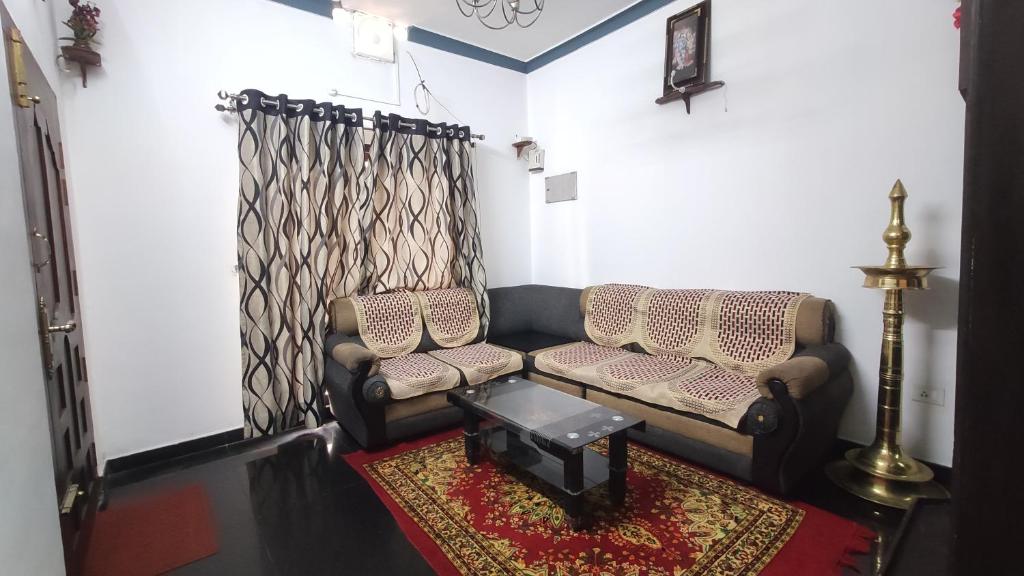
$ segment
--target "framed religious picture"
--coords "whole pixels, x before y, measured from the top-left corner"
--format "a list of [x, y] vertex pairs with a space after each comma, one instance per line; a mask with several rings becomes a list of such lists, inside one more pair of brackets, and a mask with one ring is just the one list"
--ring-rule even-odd
[[677, 92], [672, 83], [678, 88], [706, 82], [707, 69], [710, 47], [710, 0], [706, 0], [667, 19], [666, 57], [663, 84], [663, 95], [668, 96]]

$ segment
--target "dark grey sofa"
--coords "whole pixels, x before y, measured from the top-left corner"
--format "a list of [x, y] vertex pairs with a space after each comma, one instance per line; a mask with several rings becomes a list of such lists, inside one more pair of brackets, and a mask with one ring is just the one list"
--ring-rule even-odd
[[[488, 342], [526, 353], [525, 372], [535, 381], [647, 419], [646, 432], [630, 431], [630, 438], [687, 460], [750, 482], [767, 491], [784, 494], [790, 492], [810, 469], [820, 464], [835, 442], [839, 420], [852, 393], [852, 381], [848, 368], [849, 354], [843, 346], [832, 341], [833, 317], [830, 305], [823, 308], [823, 342], [798, 348], [793, 358], [820, 358], [819, 381], [813, 388], [801, 388], [806, 376], [799, 371], [800, 361], [780, 366], [777, 377], [768, 378], [760, 388], [763, 396], [751, 405], [736, 430], [698, 414], [653, 405], [538, 369], [535, 352], [568, 343], [589, 341], [584, 325], [580, 289], [533, 285], [489, 289], [491, 312]], [[379, 388], [384, 385], [379, 376], [367, 378], [367, 365], [343, 366], [327, 355], [325, 389], [333, 415], [365, 448], [379, 448], [405, 438], [457, 425], [461, 420], [461, 411], [447, 404], [442, 393], [396, 402], [379, 399]], [[329, 350], [348, 337], [329, 335], [326, 342]]]

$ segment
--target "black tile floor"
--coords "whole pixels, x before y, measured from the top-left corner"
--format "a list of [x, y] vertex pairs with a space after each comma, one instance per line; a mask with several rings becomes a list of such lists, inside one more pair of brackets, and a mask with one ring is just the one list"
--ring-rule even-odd
[[[339, 456], [359, 448], [334, 422], [312, 431], [298, 431], [263, 440], [244, 442], [185, 457], [147, 469], [123, 472], [105, 479], [105, 497], [110, 504], [131, 495], [144, 495], [164, 488], [200, 484], [208, 490], [218, 525], [220, 552], [174, 571], [174, 575], [307, 575], [318, 574], [429, 575], [434, 573], [409, 542], [368, 484]], [[811, 476], [794, 498], [866, 525], [880, 534], [871, 554], [859, 557], [850, 574], [874, 574], [898, 528], [903, 512], [869, 504], [836, 488], [820, 473]]]

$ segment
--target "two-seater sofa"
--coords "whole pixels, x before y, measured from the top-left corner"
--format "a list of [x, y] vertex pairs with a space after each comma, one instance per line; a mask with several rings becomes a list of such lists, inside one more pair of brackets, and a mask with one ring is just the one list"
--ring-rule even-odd
[[441, 428], [461, 420], [461, 411], [447, 403], [446, 391], [461, 385], [475, 385], [500, 376], [522, 373], [525, 354], [485, 342], [479, 307], [474, 294], [467, 289], [454, 288], [419, 292], [399, 291], [385, 294], [339, 298], [329, 304], [329, 333], [325, 339], [325, 402], [339, 423], [366, 449], [378, 448], [402, 439]]
[[[488, 290], [491, 314], [486, 345], [506, 354], [523, 353], [525, 370], [531, 380], [646, 419], [646, 432], [630, 432], [630, 438], [774, 492], [787, 494], [809, 469], [819, 464], [833, 445], [840, 417], [852, 392], [848, 351], [834, 340], [834, 311], [829, 301], [804, 294], [780, 292], [734, 292], [707, 290], [656, 290], [642, 286], [606, 285], [580, 289], [530, 285]], [[432, 391], [403, 401], [390, 392], [386, 374], [370, 377], [377, 355], [358, 348], [359, 338], [352, 322], [338, 322], [339, 313], [333, 313], [335, 333], [329, 336], [326, 387], [335, 416], [363, 445], [371, 448], [460, 422], [461, 414]], [[507, 370], [469, 371], [475, 378], [459, 377], [462, 385], [516, 371], [512, 360]], [[340, 344], [356, 345], [347, 356], [341, 353]], [[434, 340], [420, 343], [420, 351], [435, 347]], [[381, 387], [388, 389], [378, 400]]]

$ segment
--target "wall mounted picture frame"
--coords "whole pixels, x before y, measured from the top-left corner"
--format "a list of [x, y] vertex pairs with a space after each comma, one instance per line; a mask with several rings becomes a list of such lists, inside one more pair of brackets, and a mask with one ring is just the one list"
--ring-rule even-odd
[[663, 80], [663, 96], [668, 96], [678, 92], [672, 86], [673, 81], [678, 88], [706, 83], [710, 51], [710, 14], [711, 4], [710, 0], [705, 0], [684, 11], [668, 18], [666, 28], [666, 45], [665, 66]]

